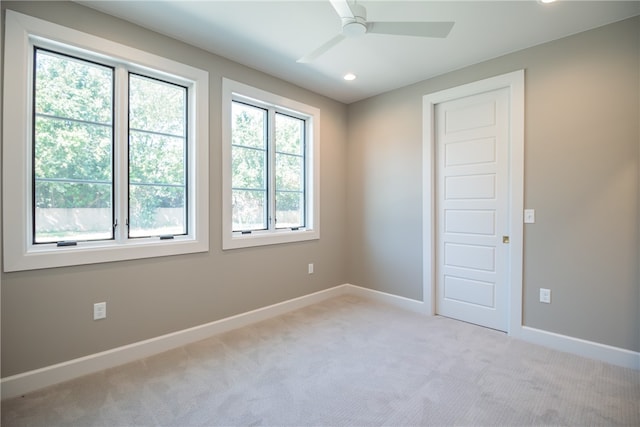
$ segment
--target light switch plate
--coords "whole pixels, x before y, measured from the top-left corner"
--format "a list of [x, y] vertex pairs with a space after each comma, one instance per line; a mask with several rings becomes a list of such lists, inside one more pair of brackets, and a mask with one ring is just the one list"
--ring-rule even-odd
[[533, 209], [525, 209], [524, 212], [524, 223], [535, 223], [535, 210]]

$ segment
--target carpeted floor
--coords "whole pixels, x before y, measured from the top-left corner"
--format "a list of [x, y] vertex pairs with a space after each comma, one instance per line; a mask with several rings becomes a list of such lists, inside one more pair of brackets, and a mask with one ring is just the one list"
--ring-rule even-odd
[[162, 354], [2, 402], [2, 426], [249, 426], [258, 425], [281, 426], [396, 426], [457, 425], [490, 426], [497, 425], [640, 426], [640, 372], [570, 355], [510, 338], [505, 334], [441, 317], [426, 317], [353, 296], [343, 296]]

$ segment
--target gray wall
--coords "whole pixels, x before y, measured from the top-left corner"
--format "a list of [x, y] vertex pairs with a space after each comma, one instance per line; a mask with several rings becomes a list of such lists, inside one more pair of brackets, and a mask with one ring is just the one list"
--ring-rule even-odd
[[[421, 193], [422, 95], [520, 69], [526, 69], [525, 118], [525, 206], [536, 209], [536, 224], [525, 225], [524, 246], [524, 325], [636, 351], [640, 350], [639, 209], [640, 121], [640, 18], [631, 19], [511, 54], [356, 103], [349, 106], [348, 169], [349, 275], [350, 283], [415, 299], [422, 299], [422, 202]], [[538, 290], [541, 286], [552, 289], [552, 305], [538, 303]]]
[[[168, 38], [72, 3], [3, 2], [2, 9], [9, 8], [107, 38], [207, 70], [210, 78], [210, 253], [2, 274], [2, 377], [8, 376], [201, 324], [346, 283], [346, 187], [346, 107], [342, 104]], [[221, 247], [221, 128], [221, 78], [227, 77], [321, 108], [321, 239], [317, 241], [222, 252]], [[92, 304], [107, 300], [107, 320], [92, 321]], [[308, 275], [306, 265], [312, 261], [315, 265], [315, 274]]]

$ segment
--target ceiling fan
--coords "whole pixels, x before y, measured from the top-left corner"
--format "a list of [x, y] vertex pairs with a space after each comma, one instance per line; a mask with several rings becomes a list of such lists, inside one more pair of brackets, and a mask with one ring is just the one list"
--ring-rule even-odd
[[347, 0], [330, 0], [333, 7], [342, 21], [342, 29], [341, 33], [332, 38], [310, 53], [297, 60], [300, 63], [309, 63], [325, 53], [344, 39], [355, 37], [369, 33], [392, 35], [443, 38], [447, 37], [455, 22], [375, 22], [366, 20], [366, 9], [362, 6], [356, 3], [351, 3]]

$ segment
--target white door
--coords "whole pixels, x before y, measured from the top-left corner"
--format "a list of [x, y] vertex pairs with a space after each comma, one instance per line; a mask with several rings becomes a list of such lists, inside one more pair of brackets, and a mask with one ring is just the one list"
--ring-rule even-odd
[[509, 213], [509, 88], [503, 88], [483, 93], [451, 100], [437, 104], [434, 109], [436, 169], [435, 179], [436, 289], [436, 310], [438, 314], [506, 332], [508, 323]]

